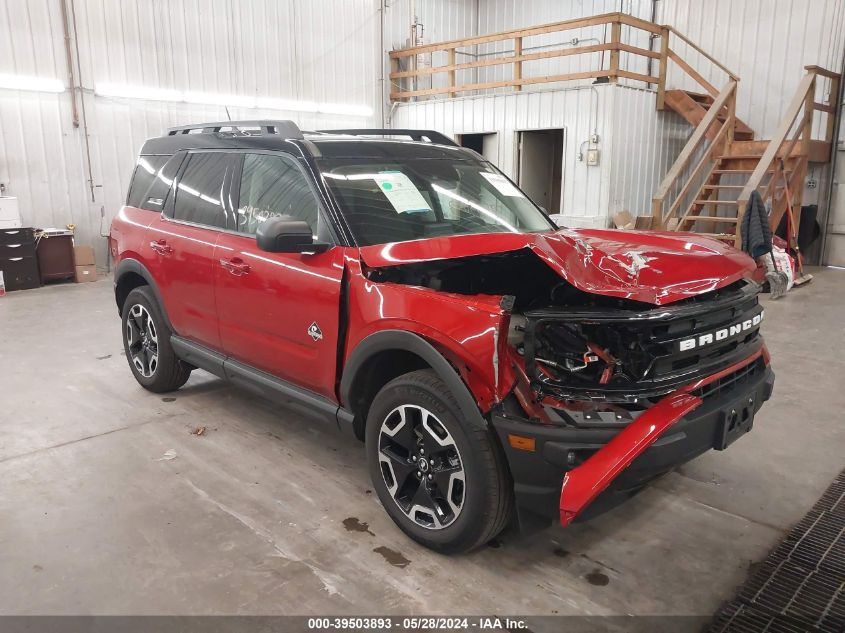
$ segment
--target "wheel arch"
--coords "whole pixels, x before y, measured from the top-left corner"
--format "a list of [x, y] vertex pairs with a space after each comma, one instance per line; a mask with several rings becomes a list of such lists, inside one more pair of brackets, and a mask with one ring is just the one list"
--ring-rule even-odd
[[464, 416], [484, 420], [474, 396], [457, 371], [436, 347], [420, 335], [402, 330], [385, 330], [370, 335], [361, 341], [349, 356], [343, 371], [339, 393], [341, 401], [354, 415], [354, 429], [357, 437], [362, 440], [368, 410], [374, 396], [386, 383], [400, 375], [420, 369], [431, 368], [443, 380], [455, 397]]
[[135, 259], [128, 258], [121, 261], [115, 269], [114, 277], [115, 299], [119, 314], [122, 314], [123, 306], [130, 292], [134, 289], [143, 286], [148, 286], [154, 295], [167, 326], [172, 332], [173, 329], [158, 287], [151, 273], [142, 263]]

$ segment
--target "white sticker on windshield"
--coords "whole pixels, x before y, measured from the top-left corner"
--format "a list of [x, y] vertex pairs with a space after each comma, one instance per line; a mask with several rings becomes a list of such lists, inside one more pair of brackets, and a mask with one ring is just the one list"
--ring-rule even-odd
[[382, 172], [374, 176], [374, 180], [393, 207], [400, 213], [429, 212], [431, 208], [425, 199], [406, 174], [399, 172]]
[[499, 174], [484, 172], [480, 172], [481, 176], [485, 178], [498, 191], [503, 195], [511, 197], [517, 197], [524, 198], [525, 196], [521, 191], [512, 184], [503, 176]]

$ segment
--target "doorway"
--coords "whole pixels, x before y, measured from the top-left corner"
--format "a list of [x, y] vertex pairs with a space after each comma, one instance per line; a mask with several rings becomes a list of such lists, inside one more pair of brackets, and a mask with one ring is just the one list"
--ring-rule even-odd
[[565, 129], [544, 129], [544, 130], [518, 131], [518, 184], [531, 200], [551, 214], [562, 213], [563, 163], [565, 136]]
[[459, 135], [459, 144], [464, 147], [474, 150], [492, 163], [498, 166], [498, 134], [494, 132], [490, 133], [481, 133], [463, 134]]

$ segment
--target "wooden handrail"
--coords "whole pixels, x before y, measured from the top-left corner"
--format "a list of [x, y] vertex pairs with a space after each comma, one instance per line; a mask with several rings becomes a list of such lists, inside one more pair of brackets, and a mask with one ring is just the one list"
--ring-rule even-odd
[[466, 38], [462, 38], [391, 51], [389, 57], [394, 58], [406, 57], [419, 54], [444, 50], [450, 48], [459, 48], [498, 41], [543, 34], [605, 24], [621, 20], [622, 13], [614, 12], [585, 18], [581, 18], [551, 23], [520, 29], [514, 29], [485, 35]]
[[[689, 162], [705, 138], [708, 130], [716, 120], [723, 107], [729, 104], [729, 114], [725, 121], [720, 127], [717, 139], [721, 136], [722, 130], [727, 125], [733, 125], [735, 114], [732, 109], [735, 102], [733, 98], [737, 86], [737, 82], [731, 78], [725, 85], [705, 114], [668, 173], [664, 176], [653, 198], [652, 204], [653, 228], [663, 228], [665, 222], [668, 218], [663, 213], [666, 198], [675, 184], [682, 175]], [[674, 210], [677, 205], [673, 205]]]
[[667, 26], [666, 28], [706, 58], [712, 63], [728, 75], [731, 80], [738, 81], [738, 76], [712, 56], [675, 28], [671, 26]]
[[[649, 87], [656, 84], [658, 91], [658, 109], [662, 110], [668, 64], [670, 60], [714, 97], [719, 93], [703, 76], [668, 45], [669, 36], [673, 33], [734, 80], [736, 76], [722, 64], [674, 28], [655, 24], [620, 12], [614, 12], [595, 16], [574, 19], [406, 48], [389, 52], [392, 70], [389, 76], [392, 82], [446, 74], [446, 86], [425, 88], [398, 85], [389, 95], [392, 100], [438, 95], [455, 96], [460, 93], [508, 86], [520, 91], [525, 85], [574, 81], [593, 78], [605, 78], [614, 83], [622, 78], [644, 83]], [[524, 38], [539, 35], [584, 28], [610, 25], [609, 38], [598, 44], [532, 52], [526, 52]], [[577, 72], [544, 76], [526, 77], [524, 71], [526, 62], [583, 55], [602, 52], [600, 68]], [[496, 54], [488, 58], [457, 63], [456, 56], [461, 48], [476, 46], [495, 42], [511, 42], [513, 47], [513, 55]], [[512, 66], [512, 78], [460, 84], [457, 80], [457, 72], [498, 66]], [[645, 49], [623, 41], [622, 25], [660, 36], [661, 46], [659, 51]], [[659, 61], [658, 76], [634, 72], [623, 68], [620, 59], [622, 53], [646, 59]], [[416, 67], [400, 70], [398, 64], [403, 59], [435, 52], [446, 53], [448, 57], [447, 65]], [[605, 52], [609, 53], [609, 60], [605, 66]], [[562, 48], [569, 43], [560, 43]]]

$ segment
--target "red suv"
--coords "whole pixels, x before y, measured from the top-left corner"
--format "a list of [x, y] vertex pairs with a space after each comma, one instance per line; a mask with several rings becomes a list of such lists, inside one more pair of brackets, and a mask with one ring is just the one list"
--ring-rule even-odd
[[693, 234], [560, 229], [492, 164], [437, 132], [416, 130], [349, 130], [304, 133], [289, 121], [220, 122], [173, 129], [143, 145], [124, 208], [111, 224], [110, 248], [115, 261], [115, 292], [129, 367], [142, 387], [158, 393], [178, 389], [198, 367], [280, 402], [298, 401], [364, 441], [372, 482], [387, 513], [411, 538], [442, 552], [466, 551], [490, 540], [513, 519], [522, 529], [591, 516], [634, 494], [652, 479], [710, 449], [721, 450], [751, 429], [755, 413], [771, 394], [774, 377], [759, 329], [763, 316], [750, 257], [712, 240]]

